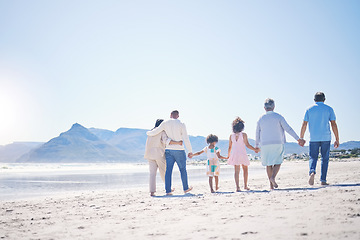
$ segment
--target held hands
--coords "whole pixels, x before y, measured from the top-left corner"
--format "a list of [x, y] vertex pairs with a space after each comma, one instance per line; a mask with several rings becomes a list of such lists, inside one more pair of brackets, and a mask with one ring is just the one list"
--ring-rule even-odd
[[304, 139], [300, 138], [298, 141], [298, 144], [302, 147], [305, 145], [306, 141]]
[[255, 148], [255, 153], [259, 153], [260, 152], [260, 148], [258, 147]]
[[191, 158], [195, 155], [192, 153], [188, 153], [188, 157]]

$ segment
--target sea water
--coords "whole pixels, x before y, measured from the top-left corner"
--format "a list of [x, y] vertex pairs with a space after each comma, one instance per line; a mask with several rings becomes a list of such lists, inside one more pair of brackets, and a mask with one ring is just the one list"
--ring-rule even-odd
[[[14, 200], [40, 196], [46, 196], [63, 193], [78, 191], [112, 190], [128, 188], [139, 188], [148, 189], [149, 177], [149, 169], [148, 165], [145, 161], [144, 163], [0, 163], [0, 200]], [[206, 170], [205, 164], [193, 164], [187, 164], [189, 184], [193, 186], [200, 181], [207, 182]], [[221, 166], [221, 180], [229, 179], [233, 178], [233, 166], [231, 166], [225, 164]], [[173, 185], [181, 188], [181, 183], [180, 174], [178, 168], [174, 165], [173, 178]], [[249, 167], [249, 175], [264, 173], [264, 168], [256, 163]], [[164, 185], [158, 172], [157, 181], [157, 188], [163, 189]]]

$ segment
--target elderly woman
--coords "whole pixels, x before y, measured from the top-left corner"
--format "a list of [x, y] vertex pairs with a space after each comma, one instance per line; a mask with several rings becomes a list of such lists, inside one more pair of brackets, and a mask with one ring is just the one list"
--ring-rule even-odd
[[286, 141], [285, 135], [285, 131], [291, 135], [294, 139], [298, 141], [299, 145], [303, 145], [303, 140], [299, 138], [299, 137], [286, 121], [283, 116], [279, 114], [274, 112], [275, 104], [273, 99], [267, 98], [264, 104], [264, 108], [266, 112], [263, 116], [261, 116], [257, 123], [256, 136], [256, 148], [260, 146], [261, 150], [261, 155], [262, 165], [267, 167], [266, 169], [270, 184], [270, 189], [273, 189], [279, 187], [275, 180], [276, 176], [280, 169], [281, 164], [283, 163], [284, 149], [284, 145]]
[[[156, 178], [157, 170], [159, 167], [160, 176], [165, 183], [166, 162], [165, 157], [165, 147], [166, 143], [171, 144], [182, 145], [182, 141], [174, 141], [168, 138], [168, 137], [164, 131], [154, 136], [148, 136], [146, 143], [145, 149], [145, 153], [144, 158], [148, 160], [149, 164], [150, 178], [149, 182], [150, 194], [151, 196], [155, 196], [156, 188]], [[164, 120], [162, 119], [157, 119], [156, 123], [154, 128], [158, 127]]]

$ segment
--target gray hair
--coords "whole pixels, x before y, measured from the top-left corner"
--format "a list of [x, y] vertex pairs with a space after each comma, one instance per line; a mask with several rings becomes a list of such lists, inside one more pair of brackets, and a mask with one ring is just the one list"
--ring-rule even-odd
[[270, 111], [272, 111], [275, 107], [275, 103], [273, 99], [269, 98], [268, 97], [265, 101], [264, 106], [265, 110]]

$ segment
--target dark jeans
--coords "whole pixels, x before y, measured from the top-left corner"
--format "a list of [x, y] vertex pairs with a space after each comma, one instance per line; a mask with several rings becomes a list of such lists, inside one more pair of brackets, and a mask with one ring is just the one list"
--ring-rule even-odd
[[321, 182], [326, 182], [327, 173], [329, 160], [330, 148], [330, 141], [323, 141], [321, 142], [310, 142], [309, 149], [310, 154], [309, 152], [310, 157], [309, 162], [310, 169], [309, 174], [314, 173], [316, 173], [316, 168], [317, 162], [319, 155], [319, 150], [321, 153], [321, 176], [320, 178]]

